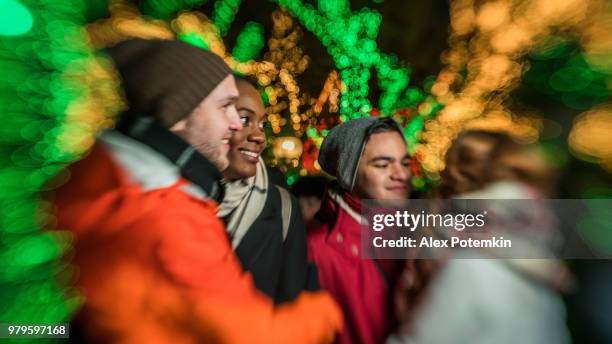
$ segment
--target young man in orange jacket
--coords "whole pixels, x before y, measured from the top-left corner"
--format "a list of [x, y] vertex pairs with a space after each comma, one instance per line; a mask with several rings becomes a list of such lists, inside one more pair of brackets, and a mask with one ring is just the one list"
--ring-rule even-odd
[[277, 307], [265, 296], [257, 292], [249, 274], [243, 271], [234, 253], [222, 223], [216, 216], [217, 203], [222, 199], [223, 190], [219, 171], [227, 167], [228, 137], [241, 126], [233, 103], [238, 94], [230, 68], [216, 55], [178, 41], [168, 41], [135, 39], [121, 43], [108, 50], [122, 78], [129, 110], [121, 116], [116, 128], [103, 134], [87, 157], [71, 167], [71, 180], [56, 193], [58, 225], [75, 232], [76, 241], [74, 261], [80, 272], [79, 284], [86, 301], [78, 316], [78, 323], [88, 341], [127, 343], [321, 343], [332, 341], [341, 325], [341, 314], [327, 293], [302, 293], [294, 302]]

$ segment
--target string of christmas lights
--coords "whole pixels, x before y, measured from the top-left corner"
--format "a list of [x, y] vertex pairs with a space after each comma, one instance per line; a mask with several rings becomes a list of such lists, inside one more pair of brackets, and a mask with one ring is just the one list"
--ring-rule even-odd
[[382, 19], [379, 13], [365, 7], [358, 12], [351, 12], [348, 0], [326, 0], [318, 1], [318, 10], [309, 4], [304, 4], [299, 0], [273, 0], [279, 4], [285, 7], [310, 31], [318, 38], [327, 49], [339, 71], [340, 77], [346, 86], [343, 90], [342, 97], [340, 104], [341, 121], [359, 117], [368, 116], [373, 107], [368, 98], [369, 90], [368, 83], [371, 77], [370, 70], [376, 69], [381, 96], [378, 102], [379, 111], [383, 115], [390, 115], [398, 108], [409, 81], [409, 69], [401, 66], [394, 55], [382, 53], [378, 48], [375, 40], [378, 34], [378, 30]]
[[71, 248], [72, 239], [69, 233], [54, 229], [54, 220], [51, 214], [51, 203], [42, 199], [40, 193], [52, 190], [66, 180], [65, 166], [79, 158], [93, 143], [94, 133], [109, 125], [111, 115], [118, 111], [119, 100], [115, 99], [118, 83], [116, 76], [108, 73], [108, 62], [93, 55], [83, 32], [85, 2], [53, 3], [31, 0], [5, 0], [0, 7], [0, 68], [4, 72], [0, 82], [1, 149], [0, 238], [0, 323], [59, 323], [68, 321], [81, 300], [79, 295], [70, 287], [75, 278], [73, 268], [61, 259]]
[[[306, 29], [313, 33], [327, 49], [337, 68], [342, 83], [341, 92], [339, 121], [342, 122], [354, 118], [369, 116], [374, 112], [382, 116], [392, 116], [405, 126], [405, 132], [410, 152], [414, 153], [426, 120], [435, 116], [442, 106], [434, 97], [428, 95], [417, 88], [408, 86], [410, 70], [402, 65], [396, 56], [379, 51], [376, 43], [381, 17], [379, 13], [365, 7], [357, 12], [351, 12], [348, 0], [322, 0], [317, 2], [317, 9], [299, 0], [272, 0], [288, 9], [291, 14], [297, 18]], [[307, 145], [314, 148], [304, 151], [314, 154], [327, 131], [326, 126], [314, 126], [306, 129], [312, 144]], [[369, 101], [369, 83], [372, 68], [376, 71], [376, 76], [381, 93], [376, 110]], [[423, 188], [426, 184], [420, 176], [414, 179], [415, 188]], [[417, 106], [421, 103], [420, 110], [416, 113], [406, 110]], [[408, 119], [401, 114], [414, 114]], [[307, 157], [308, 161], [313, 160]]]
[[[264, 56], [264, 60], [273, 64], [279, 72], [274, 83], [264, 89], [276, 102], [267, 108], [269, 115], [269, 119], [274, 134], [280, 134], [282, 126], [289, 124], [289, 135], [301, 137], [305, 130], [302, 123], [306, 123], [312, 112], [310, 108], [311, 100], [309, 95], [301, 92], [295, 79], [306, 70], [309, 64], [309, 57], [305, 55], [298, 43], [302, 35], [301, 30], [295, 25], [294, 21], [286, 10], [278, 9], [272, 13], [273, 23], [272, 35], [268, 41], [268, 50]], [[283, 110], [288, 110], [288, 118], [282, 115]], [[305, 106], [309, 107], [303, 113], [299, 110]], [[259, 78], [261, 83], [267, 81]]]
[[236, 39], [236, 44], [232, 50], [232, 56], [239, 62], [244, 63], [255, 59], [260, 53], [265, 44], [263, 32], [263, 28], [260, 24], [253, 22], [247, 22], [243, 30]]
[[212, 21], [219, 31], [220, 35], [223, 37], [226, 35], [231, 25], [235, 18], [235, 14], [239, 11], [238, 10], [241, 0], [218, 0], [214, 5], [214, 9], [212, 17]]
[[[424, 168], [434, 175], [444, 168], [443, 158], [453, 138], [464, 128], [485, 128], [505, 131], [521, 140], [532, 142], [536, 140], [542, 124], [532, 116], [518, 116], [508, 109], [510, 92], [517, 88], [529, 67], [537, 67], [528, 72], [527, 84], [537, 78], [537, 86], [560, 94], [562, 101], [570, 107], [581, 108], [579, 99], [596, 101], [584, 104], [588, 107], [608, 99], [611, 92], [609, 82], [612, 70], [609, 57], [612, 52], [608, 31], [611, 25], [610, 5], [607, 1], [593, 0], [585, 1], [565, 0], [552, 2], [547, 0], [500, 0], [477, 5], [473, 0], [462, 0], [451, 3], [451, 33], [449, 39], [450, 49], [441, 56], [447, 66], [440, 72], [430, 91], [444, 107], [437, 117], [426, 124], [422, 138], [424, 143], [417, 148], [417, 155]], [[548, 59], [559, 54], [567, 40], [559, 36], [556, 32], [574, 32], [584, 49], [584, 55], [572, 59], [550, 76], [537, 72], [538, 60]], [[597, 140], [587, 135], [573, 138], [569, 143], [582, 147], [576, 151], [584, 151], [585, 147], [592, 147]], [[608, 84], [593, 82], [597, 73], [608, 79]], [[603, 121], [601, 116], [593, 116], [599, 124], [609, 128], [610, 122]], [[590, 150], [602, 160], [606, 160], [599, 150]], [[534, 63], [526, 65], [530, 55]], [[591, 114], [585, 114], [580, 120], [586, 120]]]
[[187, 10], [192, 9], [198, 6], [204, 5], [209, 0], [141, 0], [141, 8], [143, 9], [143, 13], [149, 16], [160, 19], [167, 19], [176, 13], [182, 10]]

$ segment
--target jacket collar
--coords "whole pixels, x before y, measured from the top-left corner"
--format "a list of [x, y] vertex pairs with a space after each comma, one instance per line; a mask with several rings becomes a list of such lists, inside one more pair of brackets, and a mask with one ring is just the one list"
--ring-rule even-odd
[[[127, 136], [115, 130], [110, 130], [101, 135], [98, 140], [110, 153], [113, 158], [126, 172], [130, 178], [141, 186], [143, 190], [148, 191], [170, 187], [178, 183], [182, 178], [179, 167], [157, 152], [150, 147]], [[180, 188], [185, 192], [197, 198], [203, 199], [207, 199], [211, 198], [211, 190], [194, 183], [184, 183]]]
[[[146, 147], [149, 156], [157, 156], [156, 162], [156, 167], [161, 168], [161, 163], [165, 166], [164, 170], [168, 170], [168, 176], [172, 175], [176, 179], [181, 176], [198, 186], [206, 196], [221, 203], [224, 193], [221, 174], [215, 166], [186, 142], [163, 126], [156, 120], [150, 117], [140, 117], [130, 114], [124, 114], [122, 119], [117, 125], [116, 130], [135, 143], [139, 143], [138, 147], [142, 150]], [[148, 173], [144, 173], [148, 178], [152, 174], [156, 174], [157, 170], [153, 169]], [[139, 168], [130, 164], [132, 168]]]

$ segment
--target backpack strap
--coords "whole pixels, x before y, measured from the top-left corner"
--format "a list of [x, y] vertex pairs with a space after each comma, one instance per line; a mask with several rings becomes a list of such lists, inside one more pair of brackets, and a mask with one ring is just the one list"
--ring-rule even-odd
[[281, 199], [282, 226], [282, 232], [283, 242], [285, 241], [288, 234], [289, 226], [291, 218], [292, 206], [291, 198], [287, 190], [277, 185], [275, 185], [279, 192]]

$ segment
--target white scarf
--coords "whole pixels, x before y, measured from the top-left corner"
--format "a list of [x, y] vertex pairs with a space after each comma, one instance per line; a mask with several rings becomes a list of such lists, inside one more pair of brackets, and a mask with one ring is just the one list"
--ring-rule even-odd
[[226, 228], [232, 239], [232, 245], [235, 250], [263, 209], [267, 197], [268, 183], [268, 178], [266, 168], [261, 156], [256, 167], [256, 174], [252, 177], [231, 182], [225, 183], [225, 196], [219, 208], [218, 215], [221, 219], [228, 216]]

